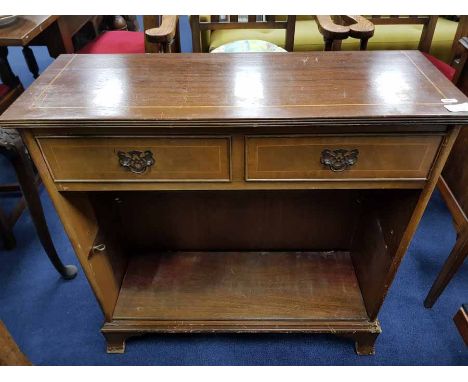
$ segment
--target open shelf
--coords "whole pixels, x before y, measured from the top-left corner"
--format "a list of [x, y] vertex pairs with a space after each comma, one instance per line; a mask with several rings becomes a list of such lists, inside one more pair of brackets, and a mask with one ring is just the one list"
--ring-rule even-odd
[[189, 321], [290, 320], [367, 321], [368, 318], [352, 263], [348, 252], [165, 252], [131, 256], [113, 315], [113, 320], [168, 321]]

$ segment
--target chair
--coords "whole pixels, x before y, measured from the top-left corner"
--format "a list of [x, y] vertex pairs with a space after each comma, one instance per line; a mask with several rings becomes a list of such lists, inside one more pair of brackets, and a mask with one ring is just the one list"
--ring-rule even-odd
[[131, 53], [180, 52], [180, 48], [178, 24], [178, 16], [144, 16], [144, 26], [145, 32], [127, 31], [123, 30], [113, 31], [108, 31], [101, 34], [95, 39], [84, 46], [78, 53], [83, 54], [93, 53], [94, 54], [122, 54]]
[[[427, 20], [416, 20], [420, 24], [403, 24], [412, 20], [403, 20], [396, 24], [386, 24], [382, 21], [376, 23], [373, 37], [368, 42], [367, 50], [394, 50], [417, 49], [420, 42], [424, 26], [421, 22]], [[218, 29], [201, 31], [201, 51], [208, 52], [224, 44], [238, 40], [253, 39], [264, 40], [284, 48], [285, 39], [284, 30], [280, 29]], [[320, 32], [314, 15], [296, 15], [294, 38], [294, 51], [319, 51], [324, 50], [324, 37]], [[450, 62], [451, 50], [458, 22], [444, 17], [439, 17], [433, 35], [430, 53], [446, 62]], [[356, 50], [360, 48], [360, 41], [353, 38], [349, 38], [342, 41], [342, 50]], [[200, 16], [201, 21], [210, 21], [210, 16]], [[286, 20], [286, 16], [275, 16], [280, 20]], [[240, 22], [243, 16], [238, 16]]]
[[375, 28], [371, 22], [362, 16], [350, 16], [352, 15], [335, 16], [317, 15], [316, 18], [318, 28], [324, 39], [325, 43], [325, 51], [337, 50], [341, 50], [341, 41], [350, 37], [352, 37], [360, 40], [360, 50], [366, 50], [368, 40], [373, 36]]
[[429, 52], [437, 23], [438, 16], [369, 16], [365, 17], [361, 16], [343, 16], [339, 17], [323, 16], [316, 16], [318, 26], [320, 31], [324, 37], [326, 44], [326, 50], [340, 50], [342, 45], [335, 42], [340, 41], [348, 37], [347, 32], [352, 38], [354, 34], [360, 33], [364, 35], [359, 39], [361, 40], [360, 49], [364, 51], [367, 47], [367, 40], [374, 35], [374, 25], [423, 25], [418, 46], [418, 50], [425, 52]]
[[418, 46], [418, 50], [425, 52], [429, 52], [435, 31], [438, 19], [438, 16], [368, 16], [367, 19], [375, 25], [421, 25], [423, 26], [420, 37]]
[[[457, 241], [430, 290], [424, 301], [425, 308], [431, 308], [462, 264], [468, 255], [468, 159], [466, 152], [468, 145], [468, 131], [462, 129], [454, 145], [438, 183], [438, 188], [453, 218], [457, 234]], [[426, 57], [443, 73], [468, 95], [468, 66], [466, 62], [468, 58], [468, 37], [464, 37], [459, 41], [463, 49], [463, 54], [459, 57], [454, 57], [458, 64], [456, 70], [445, 63], [431, 56], [426, 54]]]
[[193, 15], [189, 17], [192, 34], [192, 46], [193, 52], [206, 52], [210, 51], [210, 47], [206, 44], [207, 36], [216, 31], [225, 30], [244, 30], [248, 34], [248, 30], [259, 30], [284, 29], [284, 34], [283, 41], [275, 44], [284, 48], [289, 52], [293, 51], [296, 20], [296, 16], [287, 16], [283, 17], [277, 16], [262, 16], [250, 15], [245, 17], [241, 16], [233, 15], [221, 17], [217, 15], [202, 17], [198, 15]]

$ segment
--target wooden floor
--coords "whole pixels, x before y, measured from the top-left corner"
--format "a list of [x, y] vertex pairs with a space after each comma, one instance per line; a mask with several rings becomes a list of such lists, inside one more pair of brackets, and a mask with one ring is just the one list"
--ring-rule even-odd
[[133, 256], [130, 261], [113, 316], [114, 320], [136, 319], [141, 320], [233, 320], [266, 319], [279, 320], [297, 319], [314, 320], [368, 320], [350, 256], [348, 252], [166, 252], [168, 253]]

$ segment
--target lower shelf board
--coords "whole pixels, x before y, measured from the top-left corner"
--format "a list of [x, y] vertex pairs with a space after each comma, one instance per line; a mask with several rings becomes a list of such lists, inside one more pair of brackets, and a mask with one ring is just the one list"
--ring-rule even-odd
[[368, 319], [349, 253], [345, 252], [169, 252], [134, 256], [130, 260], [113, 315], [114, 320], [187, 321], [237, 321], [260, 320], [264, 321], [313, 320], [348, 320], [364, 321]]
[[114, 312], [112, 321], [105, 324], [102, 331], [107, 341], [108, 353], [123, 353], [126, 338], [146, 333], [183, 333], [206, 332], [260, 333], [264, 332], [303, 333], [331, 333], [355, 339], [357, 354], [373, 354], [375, 340], [380, 332], [379, 321], [369, 321], [351, 260], [348, 252], [166, 252], [164, 253], [139, 255], [131, 257]]

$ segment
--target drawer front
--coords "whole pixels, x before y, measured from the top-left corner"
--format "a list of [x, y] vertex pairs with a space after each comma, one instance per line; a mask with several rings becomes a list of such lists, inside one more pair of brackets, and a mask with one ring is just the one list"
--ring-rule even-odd
[[162, 182], [195, 181], [230, 181], [230, 137], [143, 137], [36, 137], [53, 178], [57, 182]]
[[261, 137], [251, 136], [246, 138], [246, 181], [270, 181], [351, 180], [405, 180], [426, 179], [430, 170], [442, 140], [442, 136], [291, 136]]

